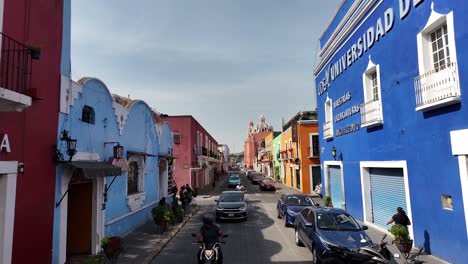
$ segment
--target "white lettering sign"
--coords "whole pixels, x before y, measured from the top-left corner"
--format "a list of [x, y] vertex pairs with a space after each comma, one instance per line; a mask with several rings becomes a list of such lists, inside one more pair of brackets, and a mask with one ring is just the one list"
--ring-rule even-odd
[[[394, 25], [395, 16], [393, 8], [389, 8], [384, 12], [383, 17], [378, 18], [374, 25], [369, 27], [362, 36], [358, 38], [357, 42], [352, 44], [350, 48], [340, 57], [334, 63], [330, 63], [328, 67], [325, 71], [325, 78], [319, 83], [318, 92], [319, 97], [330, 88], [330, 78], [332, 82], [343, 73], [346, 69], [351, 67], [363, 54], [372, 48], [374, 44], [391, 31]], [[411, 0], [399, 0], [400, 16], [401, 21], [409, 14], [411, 7]], [[416, 7], [425, 0], [413, 0], [413, 6]]]
[[2, 151], [9, 152], [7, 153], [11, 152], [10, 144], [9, 141], [8, 136], [9, 135], [5, 134], [3, 136], [2, 134], [0, 148], [0, 152]]

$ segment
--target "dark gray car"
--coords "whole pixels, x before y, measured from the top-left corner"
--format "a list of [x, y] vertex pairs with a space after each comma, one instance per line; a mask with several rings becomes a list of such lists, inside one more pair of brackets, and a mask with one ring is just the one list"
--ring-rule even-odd
[[247, 220], [247, 204], [244, 199], [244, 193], [237, 191], [223, 191], [219, 197], [219, 199], [215, 200], [217, 202], [216, 211], [216, 220], [236, 219], [240, 219]]

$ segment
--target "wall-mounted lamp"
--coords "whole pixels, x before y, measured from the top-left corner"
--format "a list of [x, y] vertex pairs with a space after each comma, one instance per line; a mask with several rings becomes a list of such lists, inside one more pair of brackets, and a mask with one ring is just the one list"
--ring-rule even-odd
[[[62, 141], [66, 141], [67, 147], [66, 153], [70, 156], [68, 162], [70, 162], [75, 154], [77, 153], [76, 148], [77, 139], [73, 139], [69, 136], [69, 132], [67, 130], [63, 130], [61, 134], [60, 139]], [[63, 157], [62, 153], [60, 152], [59, 148], [56, 147], [56, 153], [55, 158], [56, 162], [60, 163], [62, 162], [66, 162]]]
[[118, 160], [123, 158], [124, 147], [118, 142], [105, 142], [104, 145], [109, 144], [118, 144], [113, 147], [113, 158], [118, 159]]
[[338, 159], [337, 156], [336, 149], [334, 145], [331, 150], [332, 158], [333, 156], [334, 160], [340, 160], [341, 162], [342, 158], [342, 153], [339, 154]]
[[336, 149], [334, 145], [331, 150], [332, 157], [336, 160]]

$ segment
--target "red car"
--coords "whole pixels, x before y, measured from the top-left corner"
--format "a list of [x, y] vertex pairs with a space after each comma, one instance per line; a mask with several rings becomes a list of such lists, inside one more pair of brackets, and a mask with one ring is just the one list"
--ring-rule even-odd
[[274, 191], [276, 190], [275, 183], [274, 179], [270, 178], [271, 177], [267, 177], [259, 181], [259, 187], [260, 191], [266, 190], [270, 190]]

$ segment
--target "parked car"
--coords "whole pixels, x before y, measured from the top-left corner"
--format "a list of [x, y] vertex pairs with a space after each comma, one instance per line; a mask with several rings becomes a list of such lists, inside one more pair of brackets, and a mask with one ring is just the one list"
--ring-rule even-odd
[[248, 179], [251, 180], [252, 180], [252, 176], [257, 173], [256, 171], [252, 170], [248, 170], [246, 173]]
[[336, 208], [320, 207], [316, 208], [312, 207], [305, 207], [297, 216], [295, 220], [295, 241], [298, 246], [307, 246], [312, 253], [313, 257], [313, 263], [334, 263], [339, 263], [340, 257], [334, 255], [334, 251], [330, 251], [330, 247], [343, 247], [352, 250], [357, 250], [362, 247], [374, 245], [372, 241], [364, 231], [368, 229], [367, 226], [360, 226], [351, 215], [344, 210]]
[[259, 181], [259, 190], [261, 191], [265, 190], [269, 190], [276, 191], [275, 180], [270, 177], [266, 177]]
[[260, 184], [260, 183], [265, 177], [262, 173], [258, 173], [258, 172], [256, 173], [251, 176], [251, 180], [252, 184]]
[[219, 197], [219, 199], [215, 200], [217, 202], [216, 211], [216, 220], [233, 219], [240, 219], [247, 220], [247, 204], [244, 199], [244, 194], [239, 191], [223, 191]]
[[235, 187], [241, 183], [239, 175], [235, 174], [230, 176], [229, 175], [228, 182], [228, 187], [230, 187], [228, 188]]
[[280, 198], [277, 203], [277, 214], [278, 218], [283, 218], [285, 227], [295, 224], [295, 219], [298, 214], [306, 207], [314, 206], [315, 202], [306, 194], [283, 194]]

